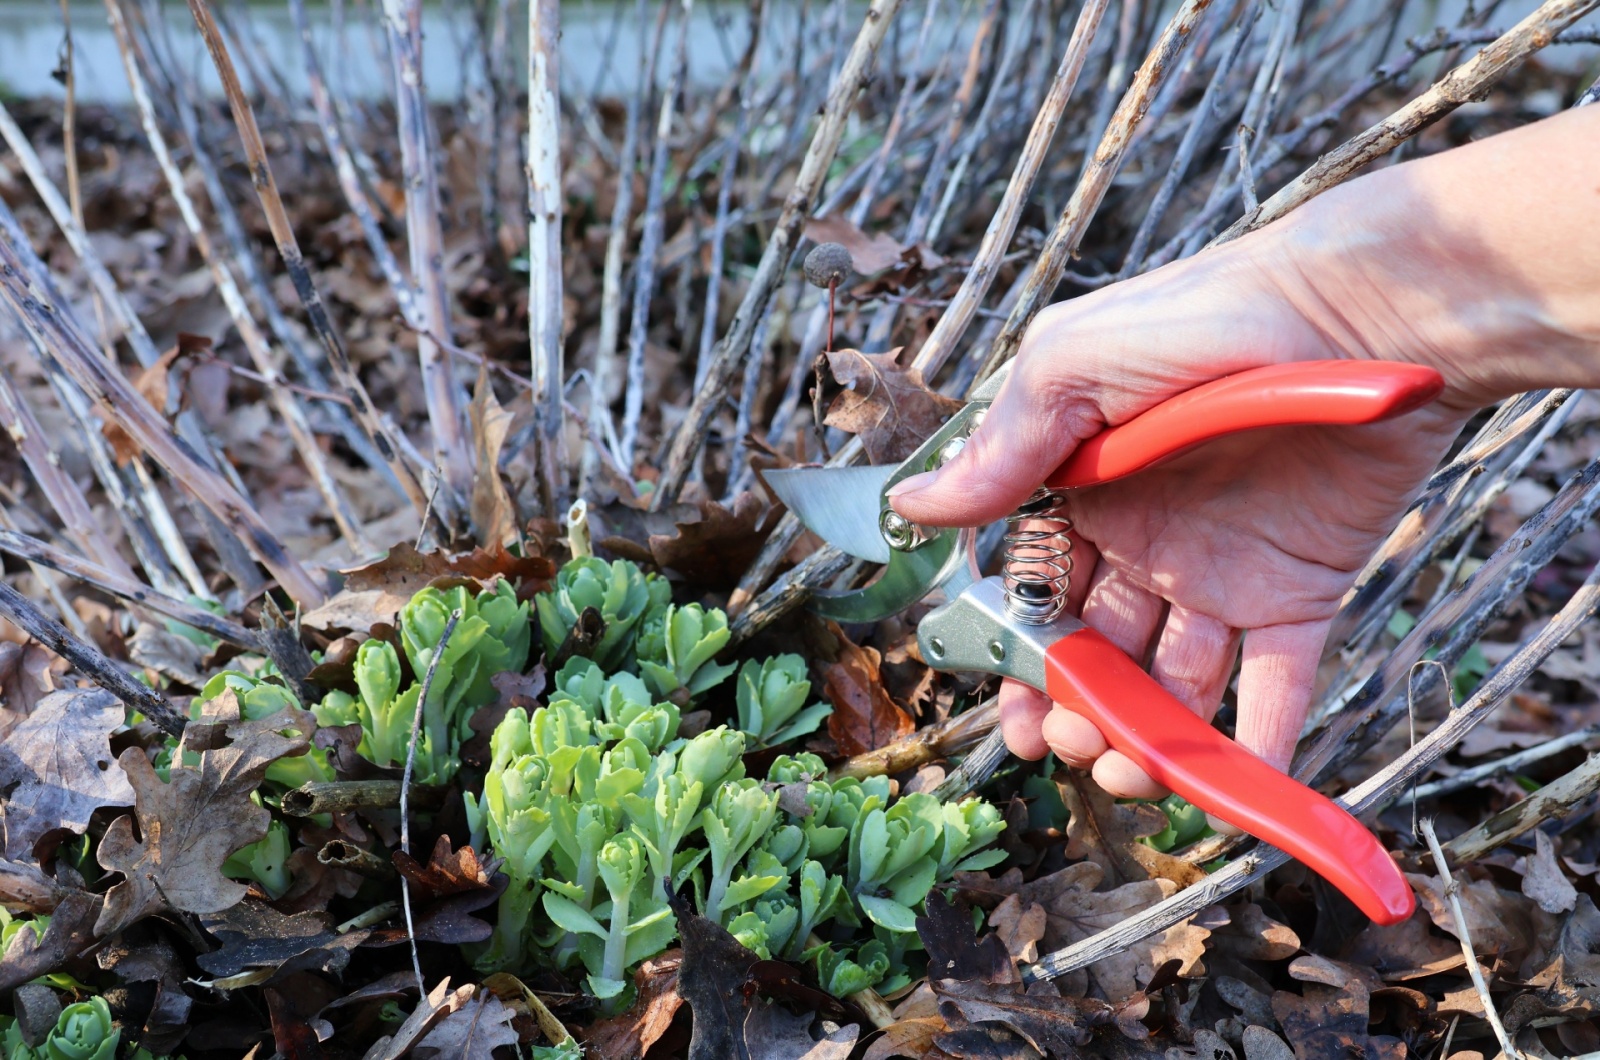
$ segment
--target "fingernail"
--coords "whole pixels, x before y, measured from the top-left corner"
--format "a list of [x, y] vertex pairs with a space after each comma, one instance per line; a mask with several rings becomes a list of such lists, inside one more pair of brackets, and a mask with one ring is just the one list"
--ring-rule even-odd
[[888, 490], [887, 494], [888, 498], [902, 498], [921, 491], [934, 484], [937, 477], [937, 472], [931, 471], [917, 474], [900, 481]]

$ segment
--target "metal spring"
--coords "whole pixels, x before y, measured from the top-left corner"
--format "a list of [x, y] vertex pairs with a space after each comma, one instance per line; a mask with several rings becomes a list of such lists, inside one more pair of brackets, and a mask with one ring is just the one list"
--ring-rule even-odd
[[[1028, 624], [1045, 624], [1056, 618], [1067, 606], [1073, 566], [1069, 533], [1073, 524], [1067, 515], [1064, 492], [1040, 488], [1008, 520], [1001, 569], [1008, 609], [1015, 618]], [[1036, 528], [1022, 528], [1024, 520], [1045, 524]]]

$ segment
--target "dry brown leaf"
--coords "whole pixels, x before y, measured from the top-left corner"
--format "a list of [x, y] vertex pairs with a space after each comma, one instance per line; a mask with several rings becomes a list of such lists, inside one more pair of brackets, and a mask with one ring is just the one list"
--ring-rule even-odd
[[[206, 337], [180, 332], [175, 346], [164, 353], [150, 366], [141, 370], [134, 379], [134, 388], [159, 415], [166, 416], [169, 410], [169, 374], [174, 363], [181, 355], [210, 350], [213, 341]], [[102, 427], [102, 434], [111, 446], [117, 466], [125, 466], [141, 452], [139, 444], [116, 423], [108, 419]]]
[[126, 877], [108, 892], [95, 930], [101, 936], [113, 934], [169, 905], [191, 913], [215, 913], [241, 901], [248, 888], [223, 876], [220, 868], [230, 854], [265, 836], [271, 813], [249, 798], [262, 781], [267, 768], [279, 758], [306, 753], [315, 724], [310, 712], [284, 712], [254, 721], [240, 721], [236, 697], [230, 691], [206, 704], [203, 720], [224, 725], [228, 744], [202, 751], [198, 768], [175, 766], [164, 784], [141, 749], [129, 747], [118, 759], [134, 788], [140, 839], [134, 836], [133, 818], [124, 815], [112, 822], [95, 855], [103, 867]]
[[684, 1001], [678, 991], [678, 975], [683, 959], [682, 950], [671, 950], [642, 964], [635, 974], [636, 1000], [628, 1012], [599, 1022], [590, 1028], [586, 1041], [593, 1056], [643, 1056], [666, 1032]]
[[957, 1015], [971, 1024], [999, 1023], [1022, 1037], [1034, 1048], [1045, 1055], [1069, 1057], [1081, 1055], [1079, 1048], [1089, 1042], [1094, 1027], [1111, 1023], [1113, 1019], [1111, 1006], [1103, 1001], [1061, 995], [1054, 984], [1047, 981], [1033, 984], [994, 984], [970, 981], [940, 980], [933, 986], [945, 1004], [940, 1007], [951, 1020]]
[[497, 402], [485, 361], [480, 367], [476, 389], [469, 411], [474, 447], [475, 464], [469, 510], [475, 540], [500, 546], [515, 537], [517, 526], [515, 507], [499, 473], [499, 459], [514, 416]]
[[202, 672], [206, 649], [194, 641], [149, 623], [142, 623], [127, 644], [130, 659], [160, 675], [197, 689], [204, 685], [205, 679]]
[[854, 271], [867, 276], [898, 264], [905, 246], [888, 234], [880, 232], [869, 235], [844, 217], [830, 216], [810, 220], [805, 224], [804, 237], [816, 243], [837, 243], [849, 251]]
[[9, 910], [30, 913], [49, 914], [68, 892], [36, 865], [31, 863], [0, 859], [0, 904]]
[[54, 971], [86, 949], [96, 938], [95, 925], [102, 908], [101, 896], [74, 890], [62, 898], [53, 911], [42, 938], [32, 930], [19, 931], [0, 955], [0, 994], [7, 994], [16, 987], [37, 977]]
[[1575, 907], [1578, 895], [1575, 886], [1566, 876], [1556, 858], [1552, 842], [1548, 834], [1541, 829], [1534, 829], [1536, 852], [1522, 859], [1523, 867], [1522, 893], [1536, 902], [1545, 912], [1553, 914], [1568, 912]]
[[1196, 864], [1157, 850], [1147, 844], [1135, 842], [1128, 845], [1126, 853], [1152, 878], [1163, 878], [1177, 884], [1180, 890], [1203, 882], [1207, 877], [1205, 870]]
[[1289, 927], [1272, 919], [1255, 902], [1229, 908], [1229, 924], [1214, 929], [1210, 942], [1215, 950], [1242, 960], [1276, 961], [1291, 958], [1301, 951], [1301, 942], [1297, 934]]
[[856, 435], [861, 441], [872, 464], [896, 463], [910, 455], [952, 415], [963, 407], [962, 403], [933, 391], [924, 381], [921, 370], [899, 362], [904, 348], [881, 354], [867, 354], [849, 349], [827, 352], [817, 365], [819, 398], [830, 401], [824, 424]]
[[1465, 961], [1459, 943], [1436, 933], [1427, 909], [1420, 905], [1407, 920], [1393, 926], [1369, 925], [1357, 936], [1353, 945], [1344, 955], [1350, 962], [1371, 967], [1386, 981], [1395, 982], [1421, 978], [1464, 967]]
[[1047, 913], [1044, 907], [1037, 903], [1024, 904], [1017, 895], [1010, 895], [989, 915], [989, 922], [1012, 957], [1023, 963], [1032, 963], [1038, 957], [1038, 943], [1044, 936], [1047, 924]]
[[910, 1019], [902, 1019], [886, 1028], [864, 1054], [863, 1060], [888, 1060], [893, 1057], [907, 1057], [913, 1060], [919, 1060], [933, 1048], [934, 1037], [948, 1028], [943, 1018], [935, 1016]]
[[841, 636], [841, 645], [837, 660], [824, 671], [824, 693], [834, 708], [828, 719], [828, 731], [835, 741], [842, 755], [851, 756], [880, 748], [914, 731], [914, 720], [892, 700], [881, 681], [879, 653], [873, 648], [855, 645]]
[[447, 976], [419, 1002], [416, 1008], [392, 1036], [382, 1036], [364, 1053], [363, 1060], [397, 1060], [406, 1055], [435, 1024], [459, 1009], [470, 1000], [478, 989], [472, 984], [466, 984], [453, 991], [449, 989], [450, 980]]
[[[1554, 933], [1554, 919], [1520, 894], [1500, 889], [1489, 879], [1468, 879], [1458, 872], [1455, 876], [1460, 901], [1468, 921], [1468, 931], [1479, 953], [1500, 953], [1507, 956], [1525, 952], [1541, 938], [1550, 938]], [[1454, 917], [1439, 878], [1408, 873], [1421, 905], [1426, 908], [1435, 925], [1452, 935], [1458, 935]]]
[[11, 859], [31, 858], [35, 843], [46, 834], [61, 828], [82, 835], [96, 809], [103, 806], [128, 806], [134, 803], [134, 791], [125, 772], [111, 757], [108, 734], [125, 722], [125, 708], [117, 698], [100, 688], [64, 690], [45, 697], [0, 746], [0, 790], [12, 789], [0, 806], [0, 824], [4, 831], [4, 854]]
[[6, 641], [0, 643], [0, 702], [6, 707], [6, 717], [0, 720], [0, 738], [4, 738], [8, 729], [4, 727], [20, 722], [22, 717], [32, 712], [41, 700], [61, 687], [56, 677], [67, 669], [66, 662], [43, 646], [33, 642], [22, 644]]
[[485, 585], [500, 577], [519, 583], [522, 594], [542, 591], [555, 572], [555, 563], [543, 555], [514, 555], [501, 545], [453, 554], [442, 551], [421, 552], [411, 542], [400, 542], [391, 547], [383, 558], [357, 568], [345, 569], [345, 587], [321, 606], [301, 616], [301, 624], [322, 630], [338, 629], [366, 629], [397, 614], [415, 593], [443, 578], [472, 578]]
[[196, 962], [215, 977], [234, 977], [247, 969], [271, 969], [275, 977], [287, 971], [314, 970], [324, 973], [338, 973], [347, 965], [354, 949], [370, 935], [370, 929], [354, 929], [342, 933], [334, 930], [332, 918], [323, 913], [307, 911], [287, 916], [263, 902], [247, 899], [229, 908], [200, 918], [203, 925], [222, 945], [218, 950], [199, 955]]
[[[1023, 901], [1036, 901], [1045, 906], [1048, 919], [1043, 944], [1048, 951], [1062, 948], [1098, 933], [1176, 893], [1176, 885], [1164, 879], [1129, 882], [1111, 891], [1098, 892], [1093, 889], [1101, 882], [1101, 868], [1092, 862], [1081, 862], [1027, 885], [1019, 892]], [[1168, 959], [1182, 960], [1180, 975], [1191, 976], [1203, 973], [1200, 962], [1211, 930], [1193, 918], [1089, 966], [1089, 978], [1107, 1000], [1120, 1001], [1137, 992]]]
[[408, 853], [397, 849], [392, 855], [393, 864], [412, 886], [416, 901], [427, 901], [454, 894], [488, 889], [491, 885], [489, 872], [469, 844], [452, 851], [449, 836], [441, 835], [437, 839], [428, 864], [424, 866]]
[[779, 510], [763, 501], [754, 493], [747, 491], [735, 497], [732, 510], [712, 500], [701, 501], [699, 520], [675, 522], [675, 532], [671, 534], [652, 533], [649, 538], [650, 553], [658, 566], [675, 570], [700, 590], [723, 590], [735, 586], [759, 553]]
[[494, 1060], [494, 1049], [503, 1046], [516, 1047], [519, 1043], [519, 1035], [512, 1025], [514, 1012], [492, 993], [482, 990], [435, 1025], [417, 1045], [412, 1054], [420, 1060]]
[[847, 1060], [861, 1031], [859, 1025], [853, 1024], [836, 1029], [819, 1040], [812, 1037], [810, 1029], [816, 1018], [811, 1012], [796, 1016], [775, 1003], [756, 1003], [746, 1018], [743, 1037], [750, 1060]]
[[1065, 855], [1071, 860], [1086, 859], [1100, 866], [1105, 874], [1105, 882], [1111, 885], [1148, 879], [1151, 875], [1133, 849], [1138, 838], [1157, 834], [1169, 825], [1166, 816], [1159, 808], [1146, 804], [1123, 804], [1107, 793], [1085, 772], [1067, 769], [1056, 773], [1055, 781], [1063, 802], [1070, 814]]

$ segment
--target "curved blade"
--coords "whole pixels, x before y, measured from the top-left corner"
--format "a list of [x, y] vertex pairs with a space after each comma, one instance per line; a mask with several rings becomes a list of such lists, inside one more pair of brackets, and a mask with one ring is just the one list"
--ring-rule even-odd
[[879, 528], [883, 489], [900, 465], [891, 464], [880, 466], [798, 468], [768, 470], [760, 474], [784, 503], [807, 528], [847, 554], [873, 563], [888, 564], [891, 559], [891, 550]]

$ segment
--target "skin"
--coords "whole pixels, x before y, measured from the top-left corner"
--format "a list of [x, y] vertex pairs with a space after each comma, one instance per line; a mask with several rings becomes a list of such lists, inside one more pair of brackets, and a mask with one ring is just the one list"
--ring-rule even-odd
[[[1304, 722], [1331, 620], [1347, 591], [1475, 409], [1530, 388], [1600, 384], [1600, 106], [1560, 115], [1424, 159], [1380, 169], [1324, 194], [1254, 234], [1041, 312], [1024, 337], [1015, 365], [990, 414], [960, 455], [942, 470], [906, 480], [892, 493], [892, 505], [914, 523], [939, 526], [979, 526], [1007, 516], [1084, 439], [1204, 382], [1243, 369], [1304, 359], [1378, 359], [1430, 365], [1444, 374], [1448, 389], [1436, 404], [1392, 421], [1367, 426], [1276, 429], [1223, 439], [1135, 477], [1072, 495], [1075, 531], [1072, 607], [1202, 718], [1213, 716], [1239, 657], [1237, 741], [1279, 769], [1287, 769]], [[1106, 742], [1093, 723], [1010, 681], [1001, 690], [1001, 719], [1009, 749], [1028, 760], [1052, 751], [1123, 797], [1159, 797], [1164, 790]]]

